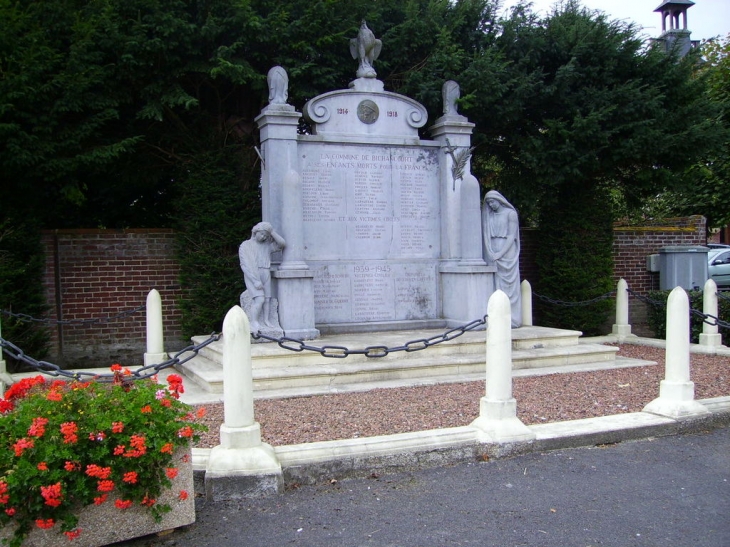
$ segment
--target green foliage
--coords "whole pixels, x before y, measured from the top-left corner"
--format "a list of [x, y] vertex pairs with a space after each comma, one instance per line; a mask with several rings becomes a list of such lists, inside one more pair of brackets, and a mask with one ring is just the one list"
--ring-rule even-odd
[[187, 336], [220, 330], [227, 311], [239, 302], [239, 297], [244, 288], [237, 252], [239, 244], [250, 236], [250, 229], [260, 217], [258, 188], [243, 179], [242, 168], [249, 159], [231, 147], [218, 153], [200, 154], [191, 165], [181, 172], [177, 187], [179, 194], [176, 200], [177, 234], [177, 254], [181, 269], [180, 280], [187, 293], [179, 303], [183, 316], [182, 323], [183, 333]]
[[147, 380], [130, 382], [119, 365], [114, 365], [115, 383], [80, 382], [66, 383], [60, 379], [48, 384], [42, 376], [24, 379], [12, 386], [0, 401], [0, 434], [4, 441], [0, 454], [0, 524], [16, 523], [17, 527], [10, 541], [11, 546], [20, 547], [25, 535], [35, 526], [43, 528], [56, 526], [71, 539], [82, 532], [77, 529], [77, 510], [92, 504], [113, 503], [120, 508], [139, 504], [147, 506], [156, 520], [171, 507], [157, 501], [177, 473], [176, 447], [189, 448], [190, 438], [197, 438], [197, 432], [206, 429], [190, 416], [190, 408], [178, 400], [182, 379], [172, 374], [169, 388]]
[[[181, 230], [182, 283], [191, 301], [182, 302], [186, 334], [215, 329], [242, 288], [235, 250], [259, 215], [255, 119], [267, 99], [266, 75], [271, 66], [282, 65], [290, 77], [289, 102], [299, 109], [316, 94], [348, 87], [357, 67], [347, 48], [363, 17], [384, 45], [376, 68], [387, 89], [411, 96], [426, 105], [432, 120], [441, 114], [441, 83], [452, 78], [461, 84], [460, 110], [475, 123], [473, 169], [485, 187], [496, 187], [518, 207], [523, 222], [544, 224], [549, 217], [578, 218], [581, 213], [569, 206], [572, 187], [611, 188], [613, 202], [633, 207], [647, 196], [700, 179], [708, 183], [696, 187], [703, 203], [713, 203], [712, 217], [720, 220], [727, 176], [718, 142], [727, 143], [725, 55], [706, 46], [706, 74], [697, 77], [696, 55], [681, 61], [645, 44], [637, 28], [585, 9], [570, 0], [542, 18], [521, 4], [504, 20], [497, 21], [495, 0], [407, 0], [398, 3], [363, 0], [254, 0], [160, 1], [0, 0], [0, 160], [6, 184], [0, 206], [0, 220], [6, 228], [18, 231], [17, 218], [32, 218], [40, 227], [175, 227]], [[556, 254], [575, 244], [556, 233], [550, 244]], [[594, 297], [602, 281], [582, 287]], [[33, 309], [22, 301], [10, 300], [15, 308]], [[23, 253], [11, 260], [23, 265]]]
[[504, 166], [495, 185], [504, 191], [526, 218], [536, 216], [544, 204], [554, 199], [556, 187], [580, 182], [587, 185], [611, 185], [634, 203], [670, 184], [707, 150], [712, 148], [722, 129], [711, 115], [716, 110], [704, 92], [706, 83], [692, 77], [697, 57], [691, 56], [681, 61], [645, 44], [636, 27], [583, 8], [574, 0], [557, 5], [554, 11], [542, 19], [521, 6], [503, 24], [503, 30], [490, 50], [466, 69], [459, 80], [469, 99], [465, 114], [475, 123], [483, 141], [474, 155], [495, 156]]
[[[666, 339], [666, 326], [667, 302], [671, 290], [653, 291], [648, 293], [647, 297], [658, 304], [647, 306], [649, 327], [653, 330], [655, 338]], [[703, 318], [699, 315], [690, 313], [690, 339], [692, 343], [698, 343], [700, 334], [703, 330]], [[691, 290], [687, 292], [689, 299], [690, 308], [702, 312], [703, 308], [703, 290]], [[723, 298], [718, 298], [718, 318], [723, 321], [730, 321], [730, 301]], [[719, 331], [722, 337], [723, 346], [730, 344], [730, 330], [721, 328]]]
[[[30, 222], [19, 221], [13, 222], [7, 219], [0, 222], [0, 310], [12, 313], [22, 313], [37, 317], [43, 316], [46, 310], [42, 284], [44, 260], [40, 245], [40, 233]], [[31, 354], [41, 359], [47, 351], [47, 331], [38, 323], [23, 321], [9, 315], [0, 315], [1, 336]], [[9, 371], [14, 372], [18, 365], [13, 361], [8, 361]]]
[[730, 144], [730, 34], [723, 39], [719, 38], [705, 42], [701, 46], [703, 61], [699, 66], [695, 75], [696, 79], [706, 83], [706, 95], [715, 108], [707, 113], [724, 129], [724, 133], [715, 139], [714, 146], [703, 155], [700, 160], [689, 168], [680, 184], [659, 195], [652, 203], [665, 208], [668, 216], [701, 214], [706, 217], [710, 228], [722, 227], [730, 224]]
[[[544, 296], [565, 302], [585, 302], [610, 292], [614, 289], [612, 274], [612, 213], [606, 205], [608, 198], [605, 191], [577, 184], [558, 189], [556, 199], [542, 209], [540, 220], [541, 241], [537, 251], [538, 280], [535, 284], [535, 291]], [[612, 300], [603, 300], [586, 306], [564, 306], [551, 304], [536, 300], [535, 314], [539, 324], [551, 327], [581, 330], [587, 335], [602, 334], [612, 307]]]

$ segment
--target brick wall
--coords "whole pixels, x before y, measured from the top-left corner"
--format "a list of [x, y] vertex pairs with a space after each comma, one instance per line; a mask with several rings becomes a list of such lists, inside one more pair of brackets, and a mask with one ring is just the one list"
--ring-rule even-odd
[[[131, 229], [127, 230], [61, 230], [44, 232], [43, 241], [46, 257], [46, 270], [44, 283], [51, 319], [78, 320], [111, 317], [144, 305], [150, 288], [160, 291], [163, 307], [163, 324], [166, 350], [173, 351], [186, 345], [179, 326], [181, 315], [175, 304], [182, 293], [178, 279], [179, 267], [174, 257], [174, 232], [166, 229]], [[631, 290], [644, 294], [659, 287], [659, 274], [646, 271], [646, 256], [657, 253], [661, 247], [679, 245], [702, 245], [706, 243], [705, 217], [695, 216], [686, 218], [668, 219], [639, 226], [614, 225], [615, 279], [625, 278]], [[145, 350], [146, 334], [145, 314], [143, 309], [131, 316], [109, 322], [80, 325], [74, 324], [55, 327], [52, 331], [51, 361], [62, 363], [67, 360], [77, 363], [99, 359], [98, 366], [106, 366], [118, 357], [140, 360]], [[540, 239], [538, 230], [525, 228], [521, 230], [521, 277], [535, 284], [537, 274], [535, 256]], [[630, 299], [631, 322], [634, 334], [651, 335], [646, 326], [646, 311], [638, 300]]]
[[[629, 289], [644, 296], [651, 290], [659, 290], [659, 272], [647, 272], [646, 261], [647, 255], [658, 254], [660, 248], [670, 246], [703, 245], [707, 244], [706, 220], [702, 215], [678, 218], [662, 219], [655, 222], [648, 222], [641, 226], [632, 226], [616, 223], [614, 227], [614, 277], [617, 283], [620, 278], [626, 279]], [[645, 336], [655, 335], [648, 327], [646, 305], [632, 297], [629, 302], [630, 308], [630, 319], [633, 334]]]
[[[160, 292], [163, 309], [163, 328], [166, 350], [178, 349], [184, 345], [179, 324], [181, 316], [175, 304], [181, 293], [178, 279], [179, 267], [174, 258], [174, 234], [172, 230], [161, 229], [95, 230], [94, 229], [45, 231], [42, 238], [46, 257], [45, 289], [51, 320], [92, 320], [109, 317], [144, 306], [149, 291], [154, 288]], [[146, 330], [145, 309], [126, 317], [107, 322], [61, 325], [52, 330], [52, 357], [59, 361], [104, 360], [96, 366], [108, 366], [108, 360], [135, 355], [139, 361], [146, 348]]]

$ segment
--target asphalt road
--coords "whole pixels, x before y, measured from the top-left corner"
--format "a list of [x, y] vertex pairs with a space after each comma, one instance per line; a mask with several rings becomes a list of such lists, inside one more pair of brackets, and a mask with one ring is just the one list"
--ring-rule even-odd
[[198, 499], [196, 523], [162, 537], [148, 537], [120, 544], [126, 547], [159, 546], [201, 547], [352, 546], [409, 546], [579, 547], [596, 546], [625, 547], [730, 547], [730, 427], [702, 434], [667, 437], [598, 447], [531, 454], [519, 457], [355, 480], [342, 481], [289, 490], [282, 495], [251, 501], [213, 504]]

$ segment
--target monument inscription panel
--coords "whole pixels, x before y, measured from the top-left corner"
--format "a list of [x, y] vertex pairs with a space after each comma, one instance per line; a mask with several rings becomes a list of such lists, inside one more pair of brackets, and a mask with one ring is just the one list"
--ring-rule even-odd
[[315, 319], [319, 323], [340, 323], [390, 321], [437, 318], [440, 314], [437, 268], [434, 262], [426, 260], [419, 262], [381, 261], [362, 261], [338, 264], [321, 262], [309, 263], [314, 272]]
[[435, 148], [399, 146], [359, 146], [300, 141], [300, 169], [302, 185], [304, 239], [307, 243], [304, 254], [314, 273], [315, 320], [319, 323], [365, 322], [436, 318], [440, 314], [437, 264], [440, 253], [439, 197], [437, 152]]

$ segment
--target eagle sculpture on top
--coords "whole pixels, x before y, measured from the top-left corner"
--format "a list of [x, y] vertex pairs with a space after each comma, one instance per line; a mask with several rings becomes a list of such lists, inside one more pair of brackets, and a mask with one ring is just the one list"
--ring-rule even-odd
[[378, 58], [382, 48], [382, 41], [375, 38], [373, 32], [368, 28], [365, 20], [362, 20], [357, 37], [350, 40], [350, 52], [353, 58], [359, 60], [359, 67], [357, 71], [357, 77], [362, 78], [373, 78], [377, 75], [372, 65], [374, 61]]

